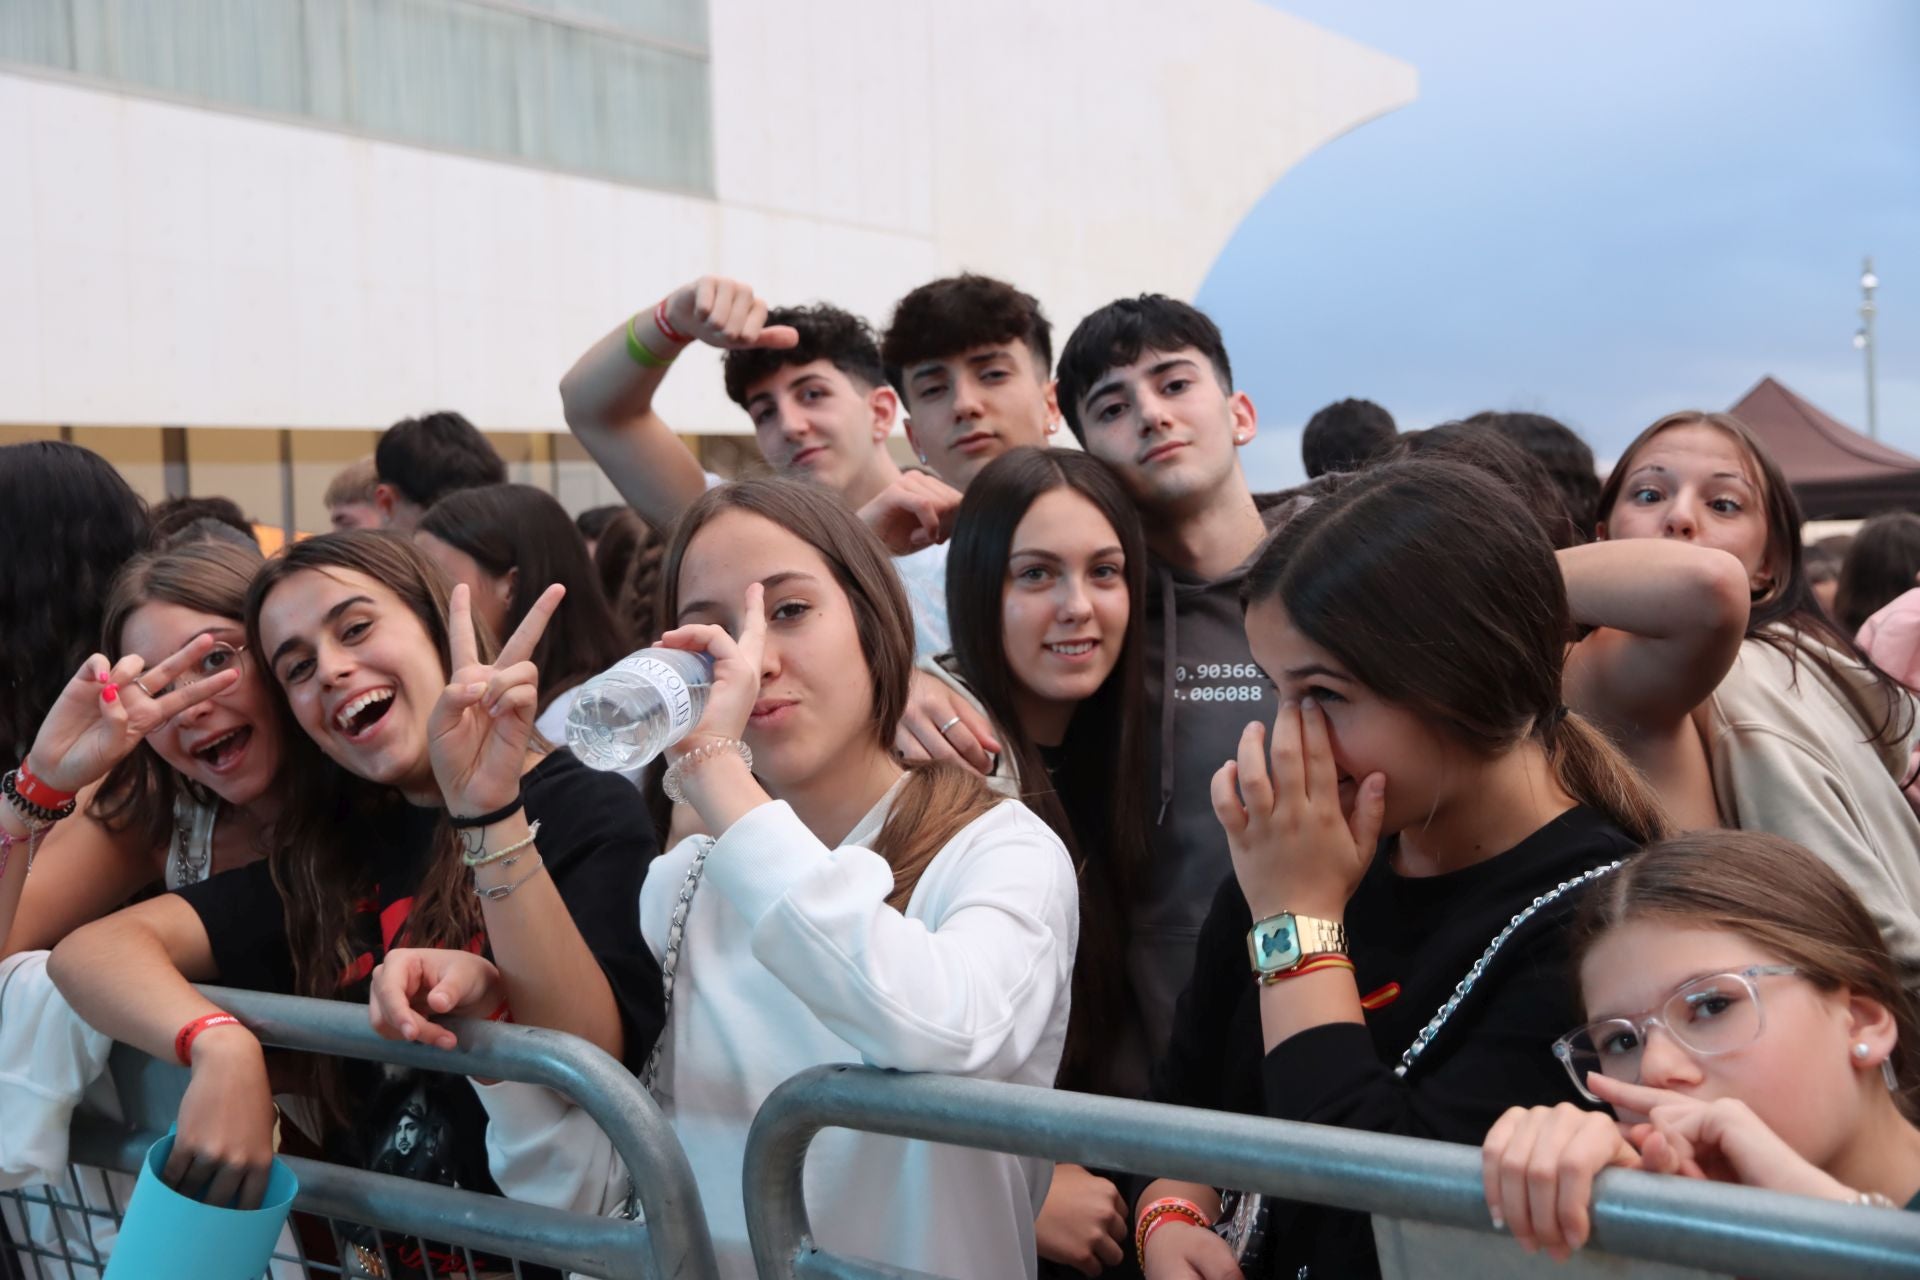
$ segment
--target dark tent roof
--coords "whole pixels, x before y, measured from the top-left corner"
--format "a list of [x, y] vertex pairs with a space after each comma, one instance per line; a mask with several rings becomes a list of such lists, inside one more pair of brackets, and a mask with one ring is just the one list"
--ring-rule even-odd
[[1920, 512], [1920, 460], [1854, 431], [1770, 377], [1764, 377], [1730, 410], [1767, 445], [1784, 471], [1807, 519], [1862, 517], [1897, 508]]

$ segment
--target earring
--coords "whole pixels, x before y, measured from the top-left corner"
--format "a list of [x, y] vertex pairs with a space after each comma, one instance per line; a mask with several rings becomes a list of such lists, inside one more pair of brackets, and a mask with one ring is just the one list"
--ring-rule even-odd
[[1889, 1092], [1897, 1094], [1900, 1090], [1898, 1078], [1890, 1057], [1881, 1062], [1881, 1072], [1883, 1080]]
[[1855, 1058], [1863, 1062], [1871, 1055], [1871, 1048], [1866, 1042], [1858, 1042], [1852, 1046], [1852, 1053]]

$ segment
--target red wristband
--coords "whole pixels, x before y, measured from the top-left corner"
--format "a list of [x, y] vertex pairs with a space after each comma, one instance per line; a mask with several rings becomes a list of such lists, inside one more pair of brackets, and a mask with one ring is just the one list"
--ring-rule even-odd
[[512, 1016], [509, 1004], [506, 1000], [502, 1000], [498, 1007], [486, 1019], [491, 1022], [501, 1022], [512, 1023]]
[[197, 1018], [183, 1026], [177, 1034], [174, 1042], [176, 1057], [181, 1065], [191, 1067], [190, 1051], [194, 1040], [203, 1032], [209, 1028], [226, 1025], [242, 1025], [239, 1018], [224, 1012], [215, 1012]]
[[668, 318], [666, 298], [662, 298], [656, 305], [652, 316], [659, 332], [670, 341], [684, 345], [693, 341], [692, 337], [683, 334], [673, 327]]
[[27, 761], [23, 759], [18, 766], [15, 777], [15, 788], [21, 799], [46, 809], [57, 809], [76, 798], [77, 793], [56, 790], [32, 773]]

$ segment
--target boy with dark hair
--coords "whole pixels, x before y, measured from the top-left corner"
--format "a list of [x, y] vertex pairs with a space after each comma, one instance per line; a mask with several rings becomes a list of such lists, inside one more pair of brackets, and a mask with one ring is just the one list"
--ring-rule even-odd
[[1521, 412], [1482, 411], [1464, 421], [1470, 426], [1490, 428], [1538, 459], [1546, 469], [1559, 492], [1566, 517], [1576, 532], [1578, 544], [1593, 541], [1598, 517], [1597, 506], [1601, 486], [1592, 450], [1572, 429], [1546, 415]]
[[1257, 411], [1247, 394], [1233, 390], [1231, 367], [1219, 330], [1206, 315], [1182, 302], [1156, 294], [1118, 300], [1087, 317], [1069, 338], [1058, 365], [1058, 397], [1066, 422], [1089, 453], [1110, 464], [1141, 510], [1150, 556], [1147, 602], [1147, 700], [1159, 719], [1148, 735], [1152, 759], [1153, 858], [1133, 914], [1130, 969], [1149, 1051], [1158, 1054], [1167, 1043], [1175, 998], [1188, 982], [1199, 931], [1215, 891], [1231, 869], [1227, 843], [1211, 802], [1212, 774], [1233, 752], [1247, 722], [1271, 723], [1279, 707], [1275, 687], [1252, 659], [1238, 596], [1247, 569], [1270, 529], [1291, 505], [1252, 495], [1237, 453], [1257, 433]]
[[903, 477], [884, 444], [898, 409], [897, 395], [887, 383], [874, 337], [864, 320], [829, 305], [770, 309], [745, 283], [703, 276], [632, 317], [591, 348], [564, 377], [560, 387], [567, 425], [641, 517], [656, 529], [670, 529], [710, 480], [653, 405], [675, 357], [695, 340], [723, 350], [725, 389], [751, 418], [760, 450], [775, 472], [825, 485], [884, 531], [913, 605], [918, 649], [929, 657], [948, 648], [945, 603], [945, 547], [934, 543], [917, 509], [945, 503], [947, 487], [927, 475]]
[[1384, 408], [1369, 400], [1349, 398], [1325, 406], [1310, 418], [1303, 431], [1301, 445], [1303, 462], [1308, 478], [1316, 478], [1323, 474], [1356, 471], [1377, 460], [1392, 446], [1397, 434], [1395, 421]]
[[507, 482], [507, 467], [495, 449], [464, 415], [451, 411], [439, 411], [395, 423], [382, 435], [375, 449], [375, 464], [379, 479], [374, 495], [386, 527], [410, 534], [427, 508], [448, 492]]
[[957, 490], [1001, 453], [1024, 444], [1043, 448], [1059, 417], [1051, 382], [1051, 327], [1036, 299], [1004, 282], [970, 272], [918, 286], [899, 301], [880, 348], [887, 376], [900, 395], [907, 411], [906, 431], [921, 460]]

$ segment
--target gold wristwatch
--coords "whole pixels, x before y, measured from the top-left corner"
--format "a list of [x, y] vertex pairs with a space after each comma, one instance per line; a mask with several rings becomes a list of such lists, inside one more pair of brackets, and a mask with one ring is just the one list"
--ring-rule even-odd
[[1347, 932], [1342, 922], [1296, 915], [1288, 911], [1255, 922], [1247, 937], [1250, 962], [1256, 976], [1292, 971], [1315, 956], [1332, 953], [1345, 954], [1349, 951]]

